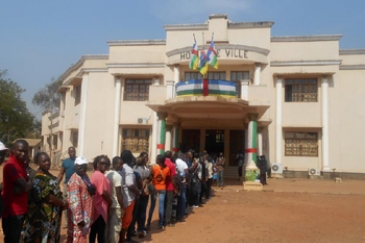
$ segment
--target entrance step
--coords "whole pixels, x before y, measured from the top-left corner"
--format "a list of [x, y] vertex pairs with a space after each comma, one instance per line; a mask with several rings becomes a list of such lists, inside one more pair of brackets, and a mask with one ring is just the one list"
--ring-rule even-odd
[[263, 189], [263, 185], [259, 182], [249, 181], [245, 181], [247, 182], [243, 182], [243, 190], [246, 191], [262, 191]]
[[238, 167], [232, 166], [226, 166], [224, 170], [224, 178], [237, 179], [239, 179], [238, 172]]

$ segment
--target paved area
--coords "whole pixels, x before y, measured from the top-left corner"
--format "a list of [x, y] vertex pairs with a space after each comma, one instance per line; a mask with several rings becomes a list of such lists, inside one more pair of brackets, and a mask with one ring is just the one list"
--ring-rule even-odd
[[[350, 194], [359, 195], [365, 195], [365, 180], [344, 180], [340, 183], [336, 183], [335, 180], [295, 178], [286, 178], [282, 179], [272, 178], [268, 178], [267, 181], [268, 185], [264, 187], [263, 192], [291, 192], [304, 193], [327, 194], [337, 194], [352, 195]], [[243, 190], [242, 183], [238, 179], [234, 180], [230, 179], [231, 180], [226, 180], [226, 190]]]

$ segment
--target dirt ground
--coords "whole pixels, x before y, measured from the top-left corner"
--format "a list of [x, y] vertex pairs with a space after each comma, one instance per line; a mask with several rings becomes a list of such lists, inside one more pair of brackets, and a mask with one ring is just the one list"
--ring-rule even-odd
[[[365, 236], [364, 232], [365, 226], [365, 195], [360, 193], [352, 193], [346, 194], [346, 185], [344, 181], [341, 189], [344, 193], [327, 193], [323, 191], [319, 193], [307, 192], [293, 192], [300, 187], [301, 183], [314, 190], [318, 187], [323, 189], [328, 181], [314, 181], [310, 182], [304, 181], [293, 185], [294, 180], [278, 180], [270, 179], [264, 192], [244, 192], [237, 181], [228, 181], [226, 186], [223, 190], [214, 188], [213, 197], [202, 207], [193, 210], [184, 223], [179, 223], [172, 227], [165, 230], [158, 230], [157, 223], [158, 214], [156, 210], [150, 232], [144, 239], [133, 238], [138, 242], [186, 242], [190, 243], [201, 242], [253, 243], [260, 242], [297, 243], [318, 242], [322, 243], [331, 242], [348, 243], [365, 242]], [[357, 192], [361, 192], [365, 185], [364, 181], [351, 183], [351, 188], [358, 187]], [[287, 192], [276, 192], [282, 183]], [[62, 242], [65, 242], [66, 231], [62, 228]], [[3, 237], [0, 232], [1, 243]]]

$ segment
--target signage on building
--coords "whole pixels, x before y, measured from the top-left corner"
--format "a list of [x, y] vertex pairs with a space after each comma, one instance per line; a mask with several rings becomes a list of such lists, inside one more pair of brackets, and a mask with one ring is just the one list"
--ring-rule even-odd
[[[247, 59], [248, 57], [248, 52], [247, 50], [237, 49], [217, 49], [217, 57], [219, 58], [224, 57], [228, 58]], [[190, 60], [191, 56], [191, 51], [185, 51], [180, 53], [180, 59], [181, 61], [186, 60]], [[200, 50], [200, 52], [199, 55], [201, 52]]]

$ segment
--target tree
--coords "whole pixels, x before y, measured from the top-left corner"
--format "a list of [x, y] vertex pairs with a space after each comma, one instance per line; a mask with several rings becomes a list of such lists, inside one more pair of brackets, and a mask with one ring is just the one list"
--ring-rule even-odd
[[28, 110], [26, 106], [26, 103], [22, 100], [21, 95], [25, 90], [21, 88], [18, 84], [10, 79], [6, 78], [7, 72], [6, 70], [0, 70], [0, 139], [4, 144], [10, 145], [15, 139], [26, 136], [29, 130], [29, 129], [33, 127], [34, 117]]
[[58, 110], [58, 107], [60, 103], [61, 94], [57, 91], [62, 84], [63, 83], [59, 80], [54, 80], [52, 77], [51, 83], [47, 84], [44, 88], [38, 91], [34, 96], [32, 100], [32, 103], [42, 108], [43, 112], [49, 112], [50, 114], [50, 127], [49, 125], [50, 133], [49, 142], [50, 152], [50, 156], [52, 159], [53, 153], [53, 147], [52, 143], [53, 135], [53, 122], [52, 116], [54, 112]]

